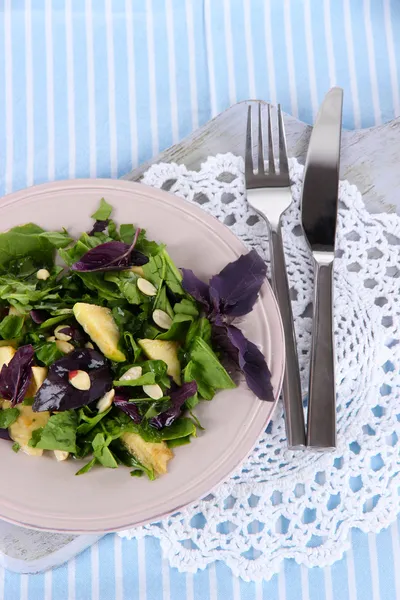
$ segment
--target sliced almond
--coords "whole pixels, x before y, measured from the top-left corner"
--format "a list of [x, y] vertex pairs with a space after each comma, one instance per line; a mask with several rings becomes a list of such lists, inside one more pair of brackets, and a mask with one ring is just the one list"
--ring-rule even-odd
[[98, 412], [101, 413], [108, 409], [112, 404], [115, 396], [115, 391], [116, 390], [112, 389], [110, 391], [106, 392], [102, 398], [98, 401], [96, 407], [97, 405]]
[[91, 383], [89, 375], [86, 371], [80, 370], [69, 371], [69, 381], [71, 385], [77, 389], [82, 391], [86, 391], [90, 389]]
[[55, 340], [56, 345], [59, 350], [65, 354], [69, 354], [70, 353], [75, 349], [73, 345], [70, 343], [66, 341], [59, 340]]
[[160, 309], [155, 309], [152, 316], [155, 323], [161, 328], [167, 330], [169, 330], [172, 324], [172, 320], [170, 316], [164, 311]]
[[54, 329], [54, 334], [55, 338], [61, 341], [70, 341], [72, 336], [68, 334], [62, 332], [62, 330], [66, 328], [66, 327], [65, 323], [64, 325], [60, 324], [62, 325], [57, 326], [55, 330]]
[[85, 348], [90, 349], [94, 349], [94, 347], [92, 343], [91, 342], [87, 342], [85, 345]]
[[65, 451], [58, 450], [54, 450], [54, 454], [57, 461], [59, 462], [67, 460], [69, 456], [69, 452]]
[[148, 296], [156, 296], [157, 294], [157, 290], [155, 286], [149, 281], [141, 277], [137, 279], [137, 286], [140, 291], [144, 294]]
[[39, 269], [36, 274], [37, 279], [42, 280], [47, 280], [50, 276], [50, 272], [46, 269]]
[[120, 379], [123, 380], [133, 380], [137, 379], [142, 376], [142, 367], [140, 366], [134, 366], [136, 367], [132, 367], [129, 369], [122, 375]]
[[144, 385], [143, 387], [143, 391], [151, 398], [155, 400], [158, 400], [163, 397], [163, 392], [161, 387], [157, 384], [152, 384], [150, 385]]
[[55, 336], [50, 336], [46, 338], [46, 341], [49, 342], [56, 342], [56, 340]]

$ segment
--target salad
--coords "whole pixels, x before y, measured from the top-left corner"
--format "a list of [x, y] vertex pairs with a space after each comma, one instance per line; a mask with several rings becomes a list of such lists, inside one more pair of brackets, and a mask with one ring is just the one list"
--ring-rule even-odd
[[112, 219], [112, 208], [103, 198], [96, 212], [92, 229], [75, 240], [66, 231], [46, 231], [32, 223], [16, 227], [0, 235], [0, 438], [8, 440], [13, 450], [36, 456], [52, 453], [58, 461], [77, 459], [81, 462], [77, 474], [86, 473], [96, 465], [111, 468], [126, 465], [134, 476], [146, 475], [151, 479], [166, 472], [174, 447], [190, 443], [202, 427], [193, 411], [200, 401], [210, 401], [218, 390], [235, 388], [235, 374], [240, 370], [248, 385], [261, 400], [273, 401], [269, 369], [259, 348], [245, 337], [233, 321], [251, 312], [266, 274], [265, 264], [255, 251], [243, 255], [205, 283], [190, 270], [177, 268], [164, 245], [147, 239], [145, 231], [131, 224], [117, 225]]

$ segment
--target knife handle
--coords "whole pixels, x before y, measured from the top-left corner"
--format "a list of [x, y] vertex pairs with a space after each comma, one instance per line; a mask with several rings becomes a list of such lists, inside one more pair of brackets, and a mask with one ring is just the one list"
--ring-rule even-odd
[[284, 331], [286, 363], [282, 391], [284, 406], [286, 435], [289, 448], [304, 448], [306, 443], [304, 415], [296, 342], [287, 274], [282, 238], [280, 225], [276, 228], [271, 227], [271, 267], [273, 287], [277, 296]]
[[307, 433], [307, 446], [316, 449], [334, 449], [336, 445], [336, 404], [334, 343], [332, 305], [332, 291], [333, 259], [328, 262], [322, 263], [315, 262], [314, 304], [313, 327], [310, 373]]

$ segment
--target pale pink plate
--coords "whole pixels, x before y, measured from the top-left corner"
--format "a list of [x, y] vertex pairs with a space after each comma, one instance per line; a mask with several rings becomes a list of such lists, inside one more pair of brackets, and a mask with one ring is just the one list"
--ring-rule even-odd
[[[80, 463], [71, 460], [58, 464], [51, 455], [40, 458], [12, 452], [10, 444], [0, 440], [1, 485], [0, 490], [0, 518], [28, 527], [61, 532], [86, 533], [115, 531], [156, 520], [204, 496], [245, 459], [269, 421], [275, 404], [259, 401], [242, 383], [237, 389], [218, 393], [212, 402], [203, 402], [195, 411], [205, 429], [191, 444], [175, 449], [175, 458], [170, 462], [169, 473], [153, 482], [130, 477], [128, 469], [123, 467], [113, 470], [98, 468], [86, 475], [74, 477]], [[107, 180], [75, 180], [42, 185], [7, 196], [0, 203], [1, 230], [32, 221], [47, 229], [58, 229], [64, 226], [74, 235], [90, 229], [92, 215], [102, 196], [115, 207], [114, 218], [119, 223], [134, 223], [146, 228], [150, 238], [164, 242], [178, 266], [192, 268], [199, 277], [206, 279], [247, 250], [242, 243], [224, 226], [201, 209], [166, 192], [130, 182]], [[271, 370], [275, 396], [279, 396], [284, 370], [284, 344], [281, 321], [277, 305], [269, 284], [265, 283], [259, 300], [251, 314], [241, 326], [250, 339], [261, 346]]]

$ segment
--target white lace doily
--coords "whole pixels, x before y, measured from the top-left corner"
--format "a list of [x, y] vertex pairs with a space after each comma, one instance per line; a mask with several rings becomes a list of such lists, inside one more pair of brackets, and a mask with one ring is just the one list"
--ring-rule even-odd
[[[334, 453], [293, 452], [287, 449], [282, 409], [278, 409], [274, 420], [240, 469], [206, 498], [161, 522], [145, 526], [122, 534], [132, 538], [152, 534], [160, 539], [163, 551], [172, 565], [183, 571], [195, 571], [216, 560], [223, 560], [235, 574], [246, 580], [268, 579], [278, 571], [283, 558], [291, 558], [308, 566], [324, 566], [340, 559], [349, 544], [347, 538], [351, 526], [376, 532], [390, 523], [400, 511], [400, 413], [399, 393], [400, 375], [400, 331], [399, 277], [400, 219], [397, 215], [370, 215], [366, 210], [359, 192], [346, 181], [340, 184], [340, 203], [335, 271], [335, 328], [337, 357], [338, 425], [338, 447]], [[144, 177], [143, 183], [169, 190], [191, 202], [196, 202], [227, 225], [250, 247], [254, 247], [268, 260], [267, 227], [246, 204], [242, 159], [229, 154], [209, 158], [198, 173], [174, 164], [159, 164], [151, 167]], [[299, 206], [303, 168], [294, 160], [290, 161], [294, 201], [284, 220], [284, 237], [298, 343], [303, 389], [306, 394], [311, 325], [313, 272], [309, 251], [301, 232]]]

